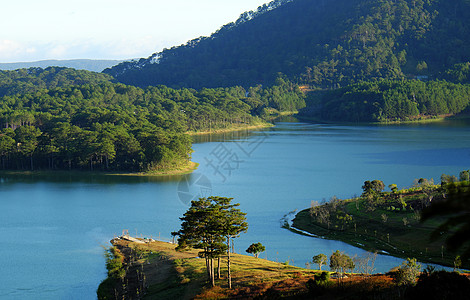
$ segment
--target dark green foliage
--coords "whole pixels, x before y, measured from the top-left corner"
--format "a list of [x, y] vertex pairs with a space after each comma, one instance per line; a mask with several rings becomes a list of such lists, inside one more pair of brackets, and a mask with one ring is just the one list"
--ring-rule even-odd
[[402, 264], [394, 274], [394, 281], [397, 285], [402, 286], [416, 285], [416, 280], [419, 275], [421, 269], [421, 265], [416, 263], [416, 259], [412, 259], [408, 258], [407, 261], [402, 263]]
[[372, 181], [365, 181], [363, 187], [362, 185], [363, 192], [361, 196], [361, 197], [365, 199], [368, 206], [367, 209], [369, 210], [373, 210], [375, 209], [377, 205], [382, 204], [383, 200], [380, 196], [382, 195], [382, 191], [384, 190], [385, 186], [383, 182], [379, 180], [374, 180]]
[[446, 246], [451, 251], [462, 251], [461, 257], [465, 264], [470, 257], [470, 249], [468, 246], [470, 242], [470, 184], [467, 180], [460, 182], [452, 182], [445, 185], [448, 195], [446, 199], [442, 201], [433, 202], [430, 206], [424, 209], [422, 213], [422, 221], [438, 217], [444, 217], [446, 218], [445, 222], [435, 229], [431, 238], [435, 240], [444, 235], [446, 238]]
[[330, 280], [330, 273], [325, 271], [323, 272], [314, 274], [314, 279], [309, 279], [306, 284], [308, 291], [309, 295], [314, 296], [319, 296], [325, 293], [328, 288], [332, 286], [332, 282]]
[[107, 277], [106, 279], [101, 282], [97, 290], [97, 296], [98, 300], [112, 300], [116, 299], [116, 288], [115, 290], [116, 285], [118, 285], [119, 281], [114, 278]]
[[210, 37], [200, 37], [178, 47], [167, 49], [148, 58], [132, 62], [126, 62], [105, 71], [123, 82], [144, 87], [149, 85], [164, 84], [176, 87], [191, 87], [195, 88], [238, 85], [251, 86], [258, 84], [273, 84], [279, 71], [286, 75], [290, 80], [322, 88], [335, 88], [366, 80], [387, 79], [400, 79], [418, 76], [437, 76], [457, 82], [468, 82], [466, 67], [460, 64], [470, 61], [470, 4], [465, 0], [353, 0], [278, 0], [253, 12], [244, 13], [236, 22], [225, 25]]
[[453, 115], [461, 112], [467, 108], [469, 103], [470, 86], [450, 83], [442, 81], [434, 81], [424, 82], [416, 80], [395, 81], [385, 80], [386, 81], [366, 82], [352, 85], [322, 94], [321, 103], [321, 108], [314, 113], [322, 119], [329, 120], [353, 122], [368, 122], [401, 121], [416, 120], [420, 118], [427, 118], [440, 115]]
[[408, 299], [418, 299], [441, 300], [468, 299], [470, 292], [470, 281], [466, 276], [458, 274], [459, 273], [440, 270], [442, 271], [423, 272], [419, 277], [418, 282], [415, 287], [408, 291], [406, 295]]
[[313, 256], [312, 261], [313, 263], [318, 264], [319, 270], [321, 271], [323, 265], [326, 265], [328, 261], [328, 257], [324, 254], [320, 254]]
[[[256, 125], [262, 122], [256, 115], [262, 115], [264, 110], [271, 107], [277, 110], [294, 110], [305, 106], [304, 96], [296, 85], [279, 78], [279, 85], [268, 88], [257, 87], [247, 91], [240, 87], [195, 90], [187, 89], [176, 90], [161, 86], [144, 89], [108, 82], [109, 76], [90, 72], [50, 68], [45, 70], [33, 69], [0, 73], [0, 86], [8, 87], [4, 92], [7, 96], [0, 97], [0, 135], [1, 169], [66, 169], [140, 171], [170, 169], [188, 162], [191, 156], [191, 138], [184, 133], [190, 131], [206, 131], [229, 128], [241, 125]], [[82, 85], [70, 85], [76, 83], [87, 83]]]
[[[192, 202], [190, 207], [181, 218], [181, 229], [173, 234], [178, 236], [178, 245], [176, 249], [181, 251], [189, 247], [201, 249], [199, 256], [205, 258], [208, 275], [212, 285], [215, 286], [215, 276], [213, 266], [213, 259], [219, 257], [229, 250], [230, 240], [236, 237], [242, 232], [246, 232], [248, 225], [246, 222], [246, 214], [241, 212], [238, 208], [239, 204], [230, 204], [233, 198], [219, 197], [212, 196], [208, 198], [201, 198]], [[230, 262], [228, 265], [228, 277], [230, 281]]]
[[59, 67], [49, 67], [45, 69], [39, 68], [22, 69], [11, 71], [0, 71], [0, 96], [20, 94], [33, 93], [39, 90], [46, 89], [52, 89], [74, 85], [95, 84], [99, 84], [112, 81], [114, 79], [109, 75], [82, 70], [77, 70], [69, 68]]
[[110, 248], [105, 251], [106, 263], [106, 268], [108, 272], [108, 277], [111, 278], [118, 279], [122, 279], [125, 275], [125, 271], [123, 267], [123, 263], [124, 257], [117, 248], [113, 247]]
[[347, 270], [351, 271], [355, 268], [355, 264], [351, 257], [350, 257], [346, 254], [343, 252], [338, 251], [340, 250], [336, 250], [330, 257], [330, 270], [339, 273], [342, 278], [344, 274]]
[[464, 84], [469, 83], [470, 83], [470, 62], [466, 62], [464, 63], [460, 63], [455, 65], [451, 68], [446, 71], [445, 72], [441, 77], [443, 79], [451, 82]]
[[249, 246], [246, 250], [247, 253], [252, 254], [257, 258], [258, 258], [259, 254], [260, 253], [265, 251], [265, 246], [263, 246], [259, 241], [258, 243], [254, 243]]
[[459, 180], [462, 181], [470, 181], [470, 170], [463, 170], [465, 171], [461, 171], [459, 175]]

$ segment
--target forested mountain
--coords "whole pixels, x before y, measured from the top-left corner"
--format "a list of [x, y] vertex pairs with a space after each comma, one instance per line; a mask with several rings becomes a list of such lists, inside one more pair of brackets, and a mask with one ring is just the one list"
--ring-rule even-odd
[[256, 125], [262, 122], [259, 117], [263, 117], [273, 110], [295, 110], [305, 106], [304, 95], [296, 85], [279, 77], [275, 86], [264, 88], [257, 86], [246, 90], [240, 87], [195, 90], [191, 89], [173, 89], [163, 86], [141, 88], [111, 82], [112, 78], [108, 75], [62, 68], [49, 68], [45, 70], [35, 68], [0, 73], [0, 169], [66, 169], [140, 171], [171, 169], [188, 163], [191, 155], [191, 140], [186, 131], [204, 131], [228, 128], [238, 125]]
[[423, 76], [449, 78], [451, 71], [470, 60], [470, 0], [278, 0], [262, 7], [258, 11], [245, 13], [235, 22], [224, 26], [212, 35], [195, 39], [182, 46], [166, 49], [145, 59], [123, 63], [104, 71], [125, 83], [144, 87], [150, 85], [164, 84], [174, 87], [212, 87], [241, 85], [246, 87], [258, 84], [272, 84], [281, 72], [291, 81], [317, 88], [337, 88], [362, 81], [376, 79], [401, 79], [407, 77]]
[[44, 69], [50, 67], [62, 67], [71, 68], [96, 72], [100, 72], [107, 68], [109, 68], [124, 61], [121, 60], [103, 60], [81, 59], [74, 59], [72, 60], [45, 60], [29, 62], [2, 63], [0, 63], [0, 70], [12, 70], [34, 68], [42, 68]]

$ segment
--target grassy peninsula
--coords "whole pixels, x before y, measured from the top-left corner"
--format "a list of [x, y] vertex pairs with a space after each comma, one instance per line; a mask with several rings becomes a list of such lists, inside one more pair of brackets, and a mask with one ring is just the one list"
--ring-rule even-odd
[[226, 285], [226, 263], [225, 258], [222, 259], [221, 268], [221, 278], [217, 280], [217, 286], [212, 288], [207, 285], [204, 259], [198, 257], [199, 250], [193, 249], [181, 252], [174, 249], [177, 245], [164, 242], [137, 239], [133, 241], [122, 239], [113, 239], [111, 249], [112, 257], [116, 257], [119, 264], [124, 271], [120, 273], [121, 279], [110, 276], [102, 282], [97, 292], [99, 299], [114, 299], [114, 296], [126, 294], [129, 299], [138, 298], [137, 294], [145, 299], [189, 299], [252, 298], [264, 295], [287, 295], [304, 294], [308, 291], [305, 284], [308, 279], [313, 277], [317, 271], [290, 266], [285, 263], [280, 263], [245, 255], [235, 254], [231, 255], [233, 289], [229, 290]]
[[[107, 261], [108, 277], [99, 286], [97, 292], [98, 299], [267, 299], [388, 299], [416, 299], [417, 295], [441, 296], [450, 295], [455, 299], [464, 299], [470, 290], [470, 279], [455, 273], [439, 271], [424, 272], [416, 285], [403, 286], [396, 283], [396, 270], [385, 274], [364, 274], [350, 273], [344, 278], [339, 278], [330, 272], [300, 268], [281, 263], [239, 254], [232, 254], [232, 289], [227, 288], [225, 274], [225, 258], [222, 258], [221, 278], [216, 280], [216, 287], [210, 287], [206, 279], [204, 259], [198, 258], [199, 250], [191, 249], [183, 252], [175, 250], [176, 244], [145, 239], [135, 239], [131, 241], [121, 237], [111, 240], [112, 247], [107, 250]], [[436, 276], [440, 276], [438, 282], [432, 281]], [[449, 290], [449, 283], [455, 288]]]
[[[422, 179], [416, 180], [412, 188], [399, 190], [395, 184], [390, 185], [391, 192], [383, 192], [384, 186], [383, 182], [377, 180], [365, 182], [363, 188], [364, 192], [361, 197], [345, 200], [341, 200], [334, 197], [325, 203], [321, 204], [313, 202], [310, 208], [300, 211], [293, 221], [293, 230], [298, 229], [329, 239], [339, 240], [369, 251], [405, 258], [412, 257], [424, 262], [453, 266], [457, 256], [468, 250], [468, 243], [458, 251], [453, 252], [448, 249], [445, 239], [460, 228], [449, 228], [440, 232], [441, 237], [431, 240], [431, 236], [441, 224], [448, 220], [444, 217], [439, 217], [422, 220], [422, 212], [432, 204], [444, 201], [449, 196], [445, 181], [455, 182], [459, 180], [453, 176], [443, 175], [443, 183], [436, 186], [432, 180]], [[463, 171], [460, 176], [467, 180], [468, 171]], [[470, 267], [469, 261], [464, 261], [462, 265], [466, 268]]]

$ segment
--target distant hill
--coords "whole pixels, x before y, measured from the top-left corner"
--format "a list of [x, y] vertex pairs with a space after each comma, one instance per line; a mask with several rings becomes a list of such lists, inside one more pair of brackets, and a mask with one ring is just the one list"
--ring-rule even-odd
[[0, 71], [0, 97], [7, 96], [33, 93], [43, 89], [66, 88], [66, 87], [90, 84], [101, 84], [114, 82], [114, 79], [110, 75], [84, 70], [80, 70], [62, 67], [49, 67], [45, 69], [39, 68], [20, 69], [9, 71]]
[[38, 67], [44, 69], [48, 67], [63, 67], [72, 68], [80, 70], [86, 70], [96, 72], [100, 72], [107, 68], [109, 68], [124, 61], [122, 60], [101, 60], [79, 59], [73, 60], [44, 60], [32, 62], [3, 63], [0, 63], [0, 70], [10, 70], [25, 69], [33, 67]]
[[254, 11], [243, 13], [236, 22], [225, 25], [209, 37], [200, 37], [178, 47], [166, 49], [147, 58], [122, 63], [104, 71], [124, 83], [140, 86], [163, 84], [175, 87], [190, 87], [194, 88], [238, 85], [251, 86], [258, 84], [272, 84], [281, 72], [294, 82], [320, 88], [336, 88], [366, 80], [414, 78], [418, 75], [436, 79], [457, 65], [470, 61], [470, 0], [464, 0], [289, 0], [276, 0]]

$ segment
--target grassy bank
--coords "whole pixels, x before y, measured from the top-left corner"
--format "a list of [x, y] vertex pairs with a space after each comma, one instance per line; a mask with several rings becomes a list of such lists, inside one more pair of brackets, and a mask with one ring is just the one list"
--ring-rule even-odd
[[106, 173], [106, 175], [110, 175], [110, 176], [114, 175], [123, 176], [164, 176], [183, 175], [191, 173], [195, 170], [196, 170], [199, 165], [200, 164], [190, 161], [184, 164], [179, 164], [176, 166], [169, 168], [164, 168], [160, 170], [153, 170], [145, 172], [131, 173]]
[[[371, 202], [364, 198], [358, 198], [346, 200], [333, 200], [325, 204], [306, 209], [298, 213], [293, 221], [293, 227], [327, 239], [339, 240], [363, 249], [404, 258], [412, 257], [424, 262], [453, 266], [456, 255], [460, 254], [447, 251], [445, 244], [445, 235], [434, 241], [430, 240], [431, 233], [445, 220], [439, 218], [431, 219], [424, 222], [419, 221], [421, 208], [427, 205], [432, 201], [439, 201], [443, 196], [443, 190], [438, 186], [430, 186], [398, 191], [394, 193], [383, 193], [375, 200], [378, 204], [371, 206]], [[470, 266], [463, 264], [466, 269]]]
[[235, 254], [231, 255], [232, 290], [228, 290], [226, 274], [226, 257], [221, 258], [221, 278], [216, 280], [216, 287], [210, 287], [207, 283], [205, 263], [204, 259], [198, 258], [198, 250], [192, 250], [181, 252], [175, 251], [176, 244], [154, 241], [146, 243], [136, 243], [115, 238], [112, 243], [122, 255], [124, 264], [122, 268], [127, 270], [122, 280], [118, 279], [108, 278], [99, 286], [98, 293], [100, 299], [115, 299], [115, 296], [125, 294], [129, 298], [133, 298], [138, 295], [144, 299], [189, 299], [254, 298], [264, 294], [271, 289], [276, 289], [276, 293], [280, 295], [288, 295], [305, 294], [307, 290], [306, 283], [317, 271], [290, 266], [286, 263], [278, 263], [245, 255]]
[[273, 124], [265, 122], [261, 122], [263, 123], [255, 124], [233, 124], [230, 126], [226, 128], [221, 128], [213, 129], [209, 131], [190, 131], [186, 132], [187, 134], [192, 135], [198, 135], [215, 134], [232, 132], [236, 131], [249, 130], [254, 130], [258, 129], [267, 128], [274, 126]]
[[[405, 299], [417, 299], [415, 295], [420, 295], [430, 287], [424, 282], [415, 287], [398, 285], [393, 282], [394, 273], [369, 275], [351, 274], [341, 279], [332, 279], [329, 272], [323, 272], [294, 267], [284, 263], [279, 263], [244, 255], [232, 254], [232, 289], [227, 289], [225, 261], [222, 257], [221, 278], [216, 281], [216, 287], [210, 287], [206, 280], [205, 260], [198, 258], [198, 250], [176, 252], [174, 244], [156, 241], [136, 242], [114, 239], [113, 246], [109, 253], [114, 253], [114, 259], [107, 261], [107, 269], [112, 271], [110, 276], [101, 283], [97, 291], [98, 299], [238, 299], [358, 299], [404, 299], [403, 294], [405, 290], [410, 296]], [[449, 281], [442, 277], [439, 282], [430, 282], [434, 289], [430, 294], [442, 300], [445, 295], [450, 299], [464, 299], [470, 291], [470, 281], [465, 278], [458, 278], [459, 283], [449, 290]], [[454, 282], [459, 275], [448, 273], [446, 277]]]
[[71, 177], [92, 176], [124, 176], [147, 177], [162, 177], [178, 175], [182, 175], [192, 173], [200, 164], [190, 161], [186, 164], [181, 164], [175, 167], [159, 170], [154, 170], [146, 172], [136, 172], [132, 173], [126, 172], [111, 172], [96, 170], [92, 171], [78, 170], [33, 170], [35, 171], [21, 170], [19, 171], [15, 170], [9, 171], [11, 170], [0, 171], [0, 175], [9, 175], [18, 176], [20, 175], [36, 177], [45, 177], [50, 176], [54, 177], [59, 176]]

